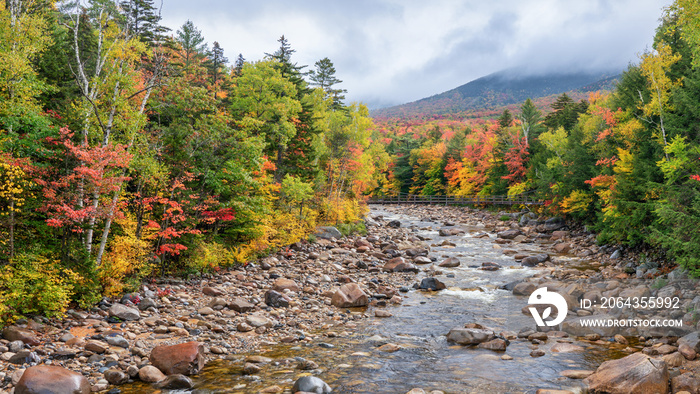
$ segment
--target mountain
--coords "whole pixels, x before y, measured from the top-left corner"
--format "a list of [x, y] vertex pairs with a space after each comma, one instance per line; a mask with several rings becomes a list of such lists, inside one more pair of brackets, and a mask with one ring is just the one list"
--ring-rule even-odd
[[427, 115], [439, 115], [490, 109], [523, 102], [528, 98], [532, 99], [569, 92], [585, 93], [600, 90], [611, 90], [619, 76], [619, 72], [597, 73], [561, 73], [532, 76], [523, 76], [515, 74], [512, 70], [505, 70], [475, 80], [451, 90], [410, 103], [392, 107], [374, 110], [370, 114], [375, 118], [408, 118]]

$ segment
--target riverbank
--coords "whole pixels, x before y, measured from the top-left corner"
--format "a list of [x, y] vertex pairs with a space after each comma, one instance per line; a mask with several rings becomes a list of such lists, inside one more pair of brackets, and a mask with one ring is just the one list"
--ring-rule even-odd
[[[546, 284], [550, 290], [559, 290], [578, 300], [600, 287], [600, 296], [617, 296], [631, 289], [650, 295], [678, 294], [685, 315], [695, 302], [696, 282], [673, 276], [663, 287], [641, 279], [629, 279], [630, 274], [620, 269], [624, 260], [609, 249], [596, 247], [592, 234], [567, 230], [565, 222], [512, 214], [508, 220], [502, 215], [454, 207], [386, 207], [385, 215], [394, 212], [423, 221], [424, 225], [408, 226], [370, 214], [367, 236], [300, 243], [246, 267], [190, 282], [170, 278], [143, 287], [140, 293], [89, 311], [70, 311], [63, 321], [29, 321], [15, 330], [32, 338], [23, 344], [3, 339], [0, 368], [6, 392], [16, 384], [27, 361], [57, 364], [87, 376], [94, 391], [113, 389], [106, 377], [115, 382], [138, 380], [139, 371], [152, 363], [148, 357], [155, 346], [194, 341], [204, 344], [202, 351], [209, 365], [219, 365], [218, 359], [239, 363], [242, 375], [259, 376], [261, 366], [248, 356], [267, 349], [284, 348], [285, 352], [276, 352], [285, 370], [316, 374], [330, 367], [318, 355], [295, 361], [306, 345], [324, 343], [333, 346], [352, 341], [353, 334], [369, 325], [382, 326], [400, 311], [421, 308], [414, 287], [426, 276], [448, 284], [448, 289], [428, 293], [452, 292], [457, 295], [484, 291], [460, 288], [454, 276], [457, 269], [519, 273], [527, 265], [527, 275], [511, 285], [507, 292], [523, 293], [510, 298], [517, 314], [520, 302], [525, 314], [529, 292]], [[679, 365], [669, 368], [691, 374], [695, 364], [685, 357], [678, 359], [678, 335], [652, 337], [651, 333], [629, 332], [621, 339], [612, 335], [576, 333], [592, 347], [615, 349], [604, 357], [615, 358], [641, 351]], [[504, 355], [495, 351], [496, 362], [504, 362], [511, 353], [521, 360], [536, 358], [521, 351], [551, 353], [554, 343], [571, 343], [568, 334], [553, 330], [548, 335], [558, 340], [546, 341], [547, 336], [535, 335], [533, 318], [521, 313], [510, 330], [499, 327], [497, 334], [511, 342]], [[480, 254], [499, 261], [484, 261], [478, 266], [457, 268], [456, 263], [467, 260], [463, 253], [451, 255], [447, 252], [465, 238], [481, 241]], [[343, 285], [353, 283], [368, 297], [369, 308], [348, 308], [333, 297]], [[496, 310], [488, 321], [485, 313], [475, 314], [468, 319], [457, 316], [449, 324], [505, 325], [495, 322], [502, 311]], [[571, 319], [603, 314], [601, 308], [580, 308], [569, 304]], [[410, 344], [398, 344], [374, 339], [379, 348], [408, 348]], [[263, 391], [285, 390], [284, 386], [257, 382]], [[442, 337], [453, 327], [436, 327]], [[114, 370], [126, 375], [116, 380]], [[491, 289], [507, 284], [489, 283]], [[428, 322], [412, 321], [417, 327]], [[243, 386], [241, 392], [255, 392]], [[491, 281], [501, 281], [501, 277], [493, 276]], [[416, 364], [414, 357], [405, 361]]]

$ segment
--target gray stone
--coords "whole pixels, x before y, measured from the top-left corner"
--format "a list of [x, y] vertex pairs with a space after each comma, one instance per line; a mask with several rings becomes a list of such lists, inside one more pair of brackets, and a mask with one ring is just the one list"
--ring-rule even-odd
[[152, 307], [157, 309], [157, 304], [154, 299], [146, 297], [147, 298], [142, 299], [140, 303], [138, 305], [138, 309], [142, 311]]
[[401, 226], [401, 222], [397, 220], [393, 220], [389, 222], [388, 223], [387, 225], [392, 228], [400, 228]]
[[105, 338], [104, 338], [106, 342], [113, 346], [116, 346], [124, 348], [129, 348], [129, 344], [127, 340], [121, 336], [117, 335], [118, 336], [109, 336]]
[[16, 353], [20, 351], [25, 348], [25, 343], [20, 340], [15, 340], [17, 341], [13, 341], [8, 344], [8, 350], [11, 352]]
[[13, 364], [18, 364], [18, 365], [35, 363], [39, 363], [41, 360], [38, 355], [34, 352], [27, 350], [22, 350], [10, 357], [9, 362]]
[[138, 309], [132, 308], [125, 305], [119, 303], [115, 303], [110, 307], [108, 311], [110, 316], [113, 316], [125, 321], [138, 320], [140, 317], [140, 313]]
[[456, 328], [450, 330], [446, 337], [448, 341], [457, 343], [461, 345], [474, 345], [489, 341], [495, 338], [493, 331], [475, 328]]
[[319, 238], [325, 239], [329, 239], [334, 238], [338, 239], [342, 238], [342, 234], [336, 227], [330, 226], [323, 226], [319, 227], [314, 235]]
[[695, 353], [700, 353], [700, 341], [699, 332], [695, 332], [691, 333], [680, 338], [677, 342], [679, 346], [684, 345], [695, 351]]
[[312, 376], [303, 376], [295, 381], [292, 390], [293, 393], [300, 392], [320, 394], [327, 394], [332, 393], [332, 389], [329, 385], [319, 378]]
[[274, 308], [287, 307], [290, 305], [290, 299], [285, 295], [277, 291], [273, 290], [268, 290], [265, 294], [265, 301], [266, 305]]
[[519, 235], [521, 235], [521, 231], [517, 229], [510, 229], [502, 232], [497, 233], [497, 237], [503, 239], [508, 239], [512, 240], [513, 239]]

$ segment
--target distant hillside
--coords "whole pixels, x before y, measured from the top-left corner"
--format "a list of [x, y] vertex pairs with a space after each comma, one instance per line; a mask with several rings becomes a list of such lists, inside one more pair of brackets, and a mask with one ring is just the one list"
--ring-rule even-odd
[[542, 97], [569, 92], [583, 93], [600, 90], [611, 90], [620, 74], [616, 73], [599, 73], [593, 74], [587, 73], [553, 74], [538, 76], [514, 76], [511, 71], [502, 71], [475, 80], [446, 92], [406, 104], [372, 111], [372, 116], [376, 118], [412, 118], [417, 116], [450, 114], [483, 110], [521, 103], [528, 98], [536, 99]]

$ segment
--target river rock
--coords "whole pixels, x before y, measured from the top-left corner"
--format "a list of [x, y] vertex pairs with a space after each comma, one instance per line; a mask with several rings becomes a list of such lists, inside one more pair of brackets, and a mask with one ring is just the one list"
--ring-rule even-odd
[[497, 237], [503, 239], [507, 239], [511, 240], [518, 236], [519, 235], [521, 235], [521, 231], [517, 229], [510, 229], [502, 232], [497, 233]]
[[686, 335], [681, 338], [679, 338], [677, 342], [679, 346], [685, 345], [689, 348], [695, 351], [696, 354], [700, 352], [700, 338], [699, 333], [697, 331]]
[[679, 345], [678, 351], [688, 360], [694, 360], [697, 356], [697, 352], [686, 343], [683, 343]]
[[188, 377], [182, 374], [173, 374], [168, 376], [163, 380], [159, 382], [155, 386], [156, 388], [174, 390], [182, 390], [193, 389], [194, 385], [193, 381]]
[[[413, 264], [406, 262], [403, 258], [399, 257], [394, 259], [393, 259], [386, 263], [383, 268], [385, 272], [409, 272], [418, 273], [419, 269]], [[396, 262], [395, 259], [401, 259], [401, 261]]]
[[255, 309], [255, 305], [243, 299], [239, 298], [234, 298], [233, 300], [228, 303], [228, 308], [240, 313], [243, 313], [248, 312], [254, 309]]
[[422, 290], [435, 291], [442, 290], [446, 288], [446, 285], [442, 282], [435, 278], [432, 277], [428, 278], [423, 278], [418, 288]]
[[495, 338], [493, 331], [484, 329], [470, 328], [455, 328], [450, 330], [446, 337], [448, 341], [457, 343], [461, 345], [474, 345], [489, 341]]
[[696, 376], [693, 372], [687, 372], [674, 377], [671, 380], [671, 387], [673, 393], [678, 393], [682, 391], [685, 391], [692, 394], [696, 394], [700, 393], [700, 377]]
[[314, 235], [319, 238], [326, 239], [330, 239], [334, 238], [338, 239], [342, 238], [342, 234], [336, 227], [330, 226], [323, 226], [319, 227]]
[[162, 373], [159, 369], [151, 365], [147, 365], [139, 369], [138, 374], [139, 379], [144, 382], [150, 383], [154, 383], [159, 382], [166, 378], [166, 375]]
[[140, 311], [144, 311], [152, 307], [157, 309], [159, 307], [158, 306], [155, 300], [149, 297], [144, 297], [138, 305], [138, 308]]
[[596, 372], [584, 380], [588, 386], [591, 393], [627, 394], [639, 393], [637, 394], [654, 393], [664, 394], [668, 392], [669, 373], [666, 364], [663, 360], [653, 359], [641, 353], [634, 353], [621, 359], [605, 361], [599, 367]]
[[41, 360], [38, 355], [34, 352], [29, 350], [21, 350], [10, 357], [8, 361], [13, 364], [21, 365], [24, 364], [39, 363]]
[[140, 319], [140, 313], [138, 309], [132, 308], [120, 303], [115, 303], [110, 307], [108, 311], [110, 316], [113, 316], [125, 321], [137, 320]]
[[277, 291], [273, 290], [268, 290], [265, 294], [265, 304], [273, 308], [288, 307], [290, 304], [291, 299], [285, 295]]
[[564, 220], [558, 217], [552, 217], [554, 218], [547, 219], [544, 224], [545, 230], [549, 232], [558, 230], [566, 226]]
[[452, 268], [460, 266], [460, 262], [458, 258], [452, 257], [445, 260], [438, 264], [438, 266], [446, 268]]
[[310, 376], [303, 376], [295, 381], [292, 390], [293, 393], [300, 392], [320, 394], [328, 394], [333, 392], [330, 386], [318, 377]]
[[596, 371], [586, 370], [565, 370], [560, 373], [560, 374], [565, 377], [572, 379], [584, 379], [588, 377], [594, 373]]
[[414, 258], [413, 262], [416, 264], [420, 264], [422, 265], [427, 264], [431, 264], [432, 262], [428, 257], [422, 256], [418, 256]]
[[14, 394], [43, 394], [47, 393], [58, 394], [87, 394], [91, 393], [91, 386], [88, 380], [81, 374], [62, 367], [50, 365], [38, 365], [26, 369], [15, 388]]
[[497, 338], [481, 343], [477, 346], [480, 348], [496, 351], [506, 351], [507, 345], [508, 345], [507, 341], [501, 338]]
[[272, 327], [273, 324], [271, 320], [263, 316], [255, 314], [247, 316], [246, 317], [246, 323], [251, 326], [255, 328], [262, 327]]
[[389, 222], [388, 222], [387, 226], [391, 227], [392, 228], [400, 228], [401, 226], [401, 222], [398, 220], [393, 220]]
[[333, 295], [331, 299], [331, 305], [341, 308], [358, 307], [367, 306], [369, 302], [367, 294], [355, 283], [349, 283], [340, 287]]
[[155, 347], [150, 354], [149, 359], [153, 365], [167, 375], [178, 374], [189, 375], [198, 373], [203, 368], [205, 360], [204, 355], [204, 347], [201, 343], [192, 341], [176, 345], [167, 346], [165, 345]]
[[15, 326], [8, 326], [3, 329], [2, 334], [3, 338], [9, 341], [15, 341], [19, 340], [30, 346], [36, 346], [40, 344], [40, 342], [32, 331], [28, 330]]
[[104, 372], [104, 377], [110, 384], [115, 385], [121, 385], [128, 382], [129, 376], [125, 372], [115, 369], [110, 368]]
[[591, 334], [597, 334], [603, 337], [611, 337], [615, 335], [620, 328], [621, 327], [607, 326], [603, 327], [603, 326], [594, 327], [592, 323], [588, 323], [588, 325], [581, 324], [581, 321], [586, 320], [601, 320], [616, 319], [616, 317], [608, 314], [596, 314], [596, 315], [577, 317], [567, 317], [561, 325], [561, 330], [573, 336], [577, 336], [584, 337]]
[[564, 353], [579, 352], [583, 352], [585, 349], [582, 347], [574, 344], [568, 343], [562, 342], [564, 343], [557, 343], [550, 348], [551, 352], [556, 353]]
[[464, 233], [464, 231], [456, 228], [441, 228], [439, 231], [439, 235], [442, 236], [449, 236], [458, 235]]
[[281, 293], [285, 291], [285, 290], [289, 290], [295, 292], [299, 292], [302, 288], [293, 280], [285, 278], [277, 278], [273, 284], [272, 289], [276, 291]]
[[202, 288], [202, 293], [205, 295], [213, 297], [220, 297], [225, 295], [226, 293], [222, 290], [216, 288], [210, 287], [206, 287]]
[[662, 357], [662, 360], [665, 361], [669, 368], [670, 367], [680, 367], [685, 361], [685, 359], [683, 355], [678, 352], [673, 352]]
[[566, 253], [570, 251], [572, 249], [572, 245], [568, 243], [560, 243], [554, 246], [554, 250], [558, 253]]
[[537, 288], [535, 285], [529, 282], [521, 282], [516, 284], [513, 288], [513, 294], [516, 295], [528, 296], [534, 292]]
[[110, 345], [124, 348], [129, 348], [129, 344], [127, 340], [123, 337], [119, 335], [115, 335], [117, 336], [111, 336], [105, 337], [105, 341]]

